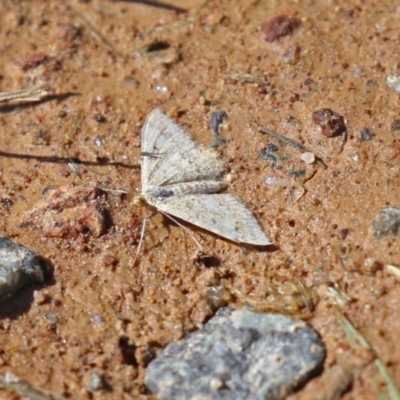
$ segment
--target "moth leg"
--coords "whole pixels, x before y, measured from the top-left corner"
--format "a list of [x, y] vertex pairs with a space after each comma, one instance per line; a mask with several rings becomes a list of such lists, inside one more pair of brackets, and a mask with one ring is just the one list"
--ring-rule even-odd
[[160, 211], [162, 214], [171, 220], [186, 231], [186, 232], [192, 239], [195, 243], [199, 249], [200, 252], [204, 252], [204, 250], [200, 243], [188, 229], [176, 219], [174, 218], [170, 215], [161, 211]]

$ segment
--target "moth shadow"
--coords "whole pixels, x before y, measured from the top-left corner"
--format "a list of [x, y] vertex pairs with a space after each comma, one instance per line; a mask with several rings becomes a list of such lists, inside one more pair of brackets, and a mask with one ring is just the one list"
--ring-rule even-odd
[[15, 320], [25, 313], [29, 311], [34, 299], [34, 292], [46, 288], [55, 284], [54, 273], [54, 266], [50, 261], [42, 257], [38, 257], [38, 259], [44, 274], [44, 280], [42, 283], [30, 284], [22, 287], [8, 299], [4, 300], [0, 305], [0, 319], [7, 318], [13, 320]]

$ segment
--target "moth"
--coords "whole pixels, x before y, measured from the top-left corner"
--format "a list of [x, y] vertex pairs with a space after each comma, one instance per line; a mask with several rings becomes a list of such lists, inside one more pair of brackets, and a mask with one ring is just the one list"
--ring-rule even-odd
[[206, 148], [193, 140], [185, 130], [168, 117], [160, 109], [155, 109], [148, 116], [143, 126], [141, 142], [141, 182], [142, 190], [135, 202], [145, 202], [167, 216], [176, 217], [234, 242], [260, 246], [264, 246], [272, 244], [271, 240], [263, 231], [254, 215], [238, 197], [228, 193], [219, 193], [228, 186], [222, 179], [225, 172], [224, 165], [215, 150]]

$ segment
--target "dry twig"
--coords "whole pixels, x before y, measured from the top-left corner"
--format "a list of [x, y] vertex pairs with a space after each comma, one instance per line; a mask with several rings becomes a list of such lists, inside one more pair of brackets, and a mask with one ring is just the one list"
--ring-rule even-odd
[[235, 73], [226, 73], [221, 76], [225, 79], [241, 82], [246, 83], [256, 83], [261, 85], [270, 86], [271, 86], [271, 83], [265, 79], [250, 74], [246, 74], [234, 72]]
[[0, 103], [6, 103], [10, 104], [21, 103], [36, 102], [41, 100], [53, 94], [51, 91], [45, 84], [42, 84], [31, 88], [23, 89], [0, 93]]

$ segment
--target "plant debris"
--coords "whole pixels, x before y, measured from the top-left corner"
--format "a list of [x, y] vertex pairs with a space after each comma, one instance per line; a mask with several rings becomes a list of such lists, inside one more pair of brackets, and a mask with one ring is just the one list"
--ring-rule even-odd
[[259, 76], [249, 74], [234, 72], [230, 73], [225, 73], [221, 75], [224, 79], [236, 81], [246, 83], [255, 83], [260, 85], [271, 86], [273, 85], [267, 80], [263, 78], [257, 77]]
[[4, 92], [0, 93], [0, 103], [6, 103], [11, 104], [22, 103], [37, 102], [43, 99], [52, 95], [52, 90], [45, 84], [41, 84], [31, 88], [15, 90], [14, 91]]

